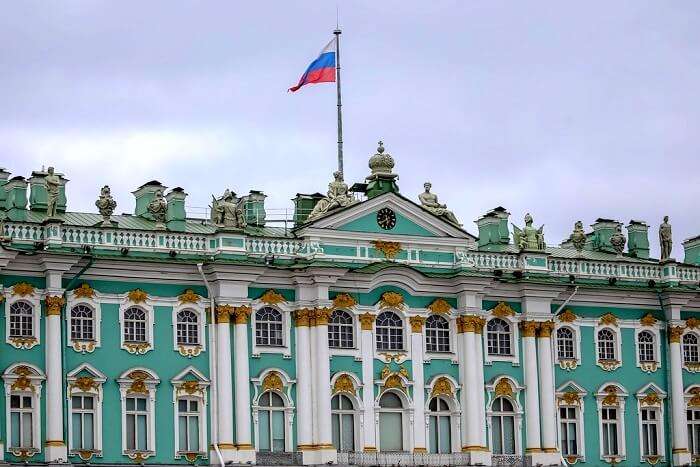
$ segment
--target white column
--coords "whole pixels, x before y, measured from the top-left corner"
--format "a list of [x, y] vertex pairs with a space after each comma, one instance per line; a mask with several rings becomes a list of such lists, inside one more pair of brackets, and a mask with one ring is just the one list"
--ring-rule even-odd
[[248, 338], [248, 321], [251, 311], [250, 306], [239, 306], [234, 309], [234, 360], [235, 382], [235, 404], [236, 426], [236, 446], [238, 450], [240, 463], [255, 462], [255, 452], [252, 445], [250, 384]]
[[533, 321], [523, 321], [521, 324], [521, 332], [523, 352], [524, 372], [525, 396], [526, 436], [526, 453], [536, 453], [541, 451], [540, 434], [540, 415], [538, 381], [537, 360], [536, 342], [535, 335], [537, 327], [537, 323]]
[[554, 327], [554, 323], [550, 321], [539, 323], [537, 343], [538, 341], [538, 347], [539, 379], [541, 422], [542, 446], [543, 451], [547, 453], [553, 453], [558, 452], [557, 446], [555, 402], [554, 385], [553, 364], [551, 344], [551, 334]]
[[363, 390], [363, 417], [364, 451], [375, 452], [377, 447], [375, 428], [374, 401], [374, 386], [373, 351], [374, 347], [373, 326], [376, 316], [368, 313], [359, 316], [361, 327], [362, 376]]
[[62, 353], [61, 336], [61, 310], [65, 301], [58, 291], [55, 295], [48, 295], [45, 300], [46, 310], [46, 334], [45, 338], [46, 362], [46, 431], [45, 456], [47, 462], [67, 461], [67, 449], [63, 434], [62, 375], [62, 364], [61, 357]]
[[476, 361], [475, 336], [476, 316], [463, 316], [459, 318], [461, 323], [458, 329], [462, 338], [464, 370], [463, 375], [463, 379], [460, 383], [462, 392], [465, 394], [463, 410], [463, 442], [462, 451], [468, 452], [481, 451], [482, 447], [480, 444], [480, 424], [478, 404], [478, 389], [475, 384], [477, 376]]
[[317, 387], [315, 404], [316, 410], [316, 416], [315, 423], [318, 427], [317, 447], [320, 455], [319, 463], [325, 464], [337, 462], [337, 453], [332, 442], [331, 409], [330, 362], [330, 355], [328, 345], [328, 323], [332, 310], [328, 308], [316, 308], [315, 313], [315, 326], [309, 327], [315, 340], [314, 366], [315, 374], [314, 386]]
[[427, 452], [426, 437], [424, 373], [423, 365], [424, 361], [423, 336], [423, 327], [426, 319], [417, 315], [409, 319], [411, 327], [411, 346], [412, 372], [414, 384], [413, 398], [414, 402], [414, 420], [413, 429], [414, 433], [413, 452]]
[[233, 386], [232, 379], [231, 356], [230, 327], [230, 316], [233, 311], [232, 305], [223, 304], [216, 306], [217, 358], [217, 393], [218, 447], [225, 462], [237, 460], [233, 432], [233, 419], [232, 392]]
[[687, 432], [684, 393], [682, 373], [681, 347], [680, 343], [683, 330], [683, 326], [677, 326], [669, 325], [667, 332], [669, 339], [669, 355], [671, 378], [672, 440], [673, 465], [689, 465], [692, 459], [689, 450], [688, 436]]
[[310, 365], [311, 361], [311, 355], [309, 329], [309, 314], [310, 310], [306, 309], [296, 310], [295, 322], [296, 328], [296, 348], [297, 398], [297, 450], [302, 451], [313, 449], [312, 422], [313, 417], [312, 410], [313, 403], [312, 394], [312, 373]]
[[479, 443], [484, 451], [488, 450], [486, 436], [486, 419], [485, 402], [484, 385], [483, 349], [482, 334], [485, 321], [483, 318], [479, 317], [475, 321], [475, 333], [474, 340], [476, 359], [475, 367], [476, 371], [475, 386], [477, 390], [478, 400], [478, 418], [481, 425], [479, 439]]

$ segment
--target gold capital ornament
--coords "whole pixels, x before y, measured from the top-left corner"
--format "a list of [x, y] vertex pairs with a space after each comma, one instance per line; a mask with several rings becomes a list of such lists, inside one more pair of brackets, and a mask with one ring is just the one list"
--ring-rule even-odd
[[680, 343], [682, 334], [683, 334], [684, 328], [683, 326], [677, 326], [669, 325], [668, 328], [668, 338], [670, 343]]
[[409, 318], [409, 322], [411, 326], [412, 333], [422, 333], [424, 324], [426, 320], [424, 317], [418, 316], [414, 316]]
[[376, 319], [376, 316], [368, 312], [363, 314], [359, 315], [359, 318], [361, 326], [361, 330], [367, 330], [371, 331], [373, 329], [373, 325]]
[[219, 324], [230, 323], [230, 317], [234, 309], [233, 306], [226, 304], [221, 304], [216, 306], [216, 323]]
[[250, 306], [243, 305], [241, 306], [237, 306], [233, 308], [232, 314], [234, 318], [234, 324], [247, 324], [249, 318], [251, 314], [252, 310]]
[[554, 328], [554, 323], [551, 321], [543, 321], [545, 322], [540, 322], [539, 325], [537, 333], [538, 337], [544, 338], [548, 338], [551, 337], [552, 332]]
[[61, 296], [48, 296], [45, 298], [46, 310], [46, 316], [60, 316], [61, 311], [61, 307], [65, 304], [65, 299]]
[[522, 337], [535, 337], [537, 330], [539, 326], [539, 323], [535, 321], [521, 321], [519, 327], [520, 325], [521, 333]]

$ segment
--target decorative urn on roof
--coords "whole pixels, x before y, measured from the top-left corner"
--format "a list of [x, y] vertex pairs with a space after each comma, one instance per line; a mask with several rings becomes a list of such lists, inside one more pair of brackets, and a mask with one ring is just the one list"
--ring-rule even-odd
[[378, 144], [377, 153], [369, 159], [369, 167], [371, 170], [371, 175], [384, 174], [388, 175], [391, 174], [395, 164], [393, 157], [389, 154], [385, 153], [385, 149], [383, 145], [383, 141], [379, 141]]

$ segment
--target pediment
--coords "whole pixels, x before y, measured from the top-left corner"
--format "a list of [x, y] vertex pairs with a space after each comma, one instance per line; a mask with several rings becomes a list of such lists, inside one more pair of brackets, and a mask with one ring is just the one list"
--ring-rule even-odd
[[[297, 230], [297, 235], [302, 236], [316, 229], [331, 230], [341, 232], [403, 237], [454, 238], [475, 241], [476, 237], [464, 230], [434, 215], [417, 204], [395, 193], [387, 193], [375, 198], [330, 213], [325, 216], [303, 226]], [[390, 229], [384, 229], [377, 224], [377, 212], [385, 208], [391, 209], [394, 213], [396, 218], [395, 226]]]

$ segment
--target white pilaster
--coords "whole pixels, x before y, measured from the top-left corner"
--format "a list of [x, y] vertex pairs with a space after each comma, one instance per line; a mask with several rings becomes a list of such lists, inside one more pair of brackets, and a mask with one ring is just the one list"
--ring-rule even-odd
[[539, 323], [538, 335], [537, 339], [538, 345], [539, 381], [541, 420], [542, 450], [546, 453], [554, 453], [558, 452], [557, 446], [556, 423], [553, 365], [551, 342], [551, 334], [554, 327], [554, 323], [550, 321]]
[[475, 323], [475, 334], [474, 339], [476, 359], [476, 370], [475, 385], [477, 390], [478, 400], [478, 417], [481, 428], [480, 430], [479, 443], [486, 452], [488, 444], [487, 442], [486, 425], [485, 396], [484, 389], [485, 383], [484, 378], [483, 355], [483, 348], [482, 335], [485, 322], [484, 318], [479, 318]]
[[235, 395], [236, 433], [236, 446], [238, 450], [238, 463], [255, 463], [255, 451], [252, 445], [250, 384], [248, 338], [248, 319], [252, 310], [247, 305], [234, 308], [234, 349]]
[[526, 448], [525, 452], [528, 454], [541, 452], [540, 433], [540, 415], [539, 398], [536, 343], [535, 332], [536, 334], [537, 323], [533, 321], [525, 321], [521, 323], [521, 330], [523, 353], [525, 394], [526, 438]]
[[362, 377], [363, 387], [363, 402], [364, 440], [363, 451], [376, 452], [376, 444], [375, 420], [374, 407], [374, 386], [373, 351], [374, 347], [373, 326], [376, 316], [367, 313], [360, 316], [361, 328]]
[[63, 425], [62, 384], [62, 365], [61, 354], [62, 350], [61, 339], [61, 309], [64, 303], [61, 291], [50, 291], [46, 298], [46, 334], [45, 338], [46, 362], [46, 432], [45, 455], [47, 463], [67, 461], [67, 448], [64, 440]]
[[234, 444], [233, 427], [233, 407], [232, 402], [233, 398], [232, 391], [233, 387], [231, 361], [230, 322], [230, 316], [233, 310], [232, 305], [221, 304], [216, 307], [217, 357], [217, 379], [216, 383], [217, 393], [218, 447], [225, 462], [237, 462], [237, 452]]
[[462, 328], [461, 333], [464, 349], [464, 360], [465, 364], [464, 381], [460, 383], [465, 394], [465, 401], [466, 405], [463, 409], [466, 416], [466, 423], [463, 428], [465, 432], [465, 442], [462, 448], [463, 451], [477, 451], [481, 449], [480, 440], [480, 420], [477, 418], [479, 413], [477, 388], [475, 384], [476, 376], [476, 360], [474, 316], [464, 316], [462, 319]]
[[427, 452], [426, 438], [425, 407], [424, 372], [423, 368], [424, 360], [423, 337], [423, 327], [426, 319], [418, 316], [410, 317], [411, 334], [412, 373], [415, 386], [413, 395], [414, 403], [414, 439], [413, 448], [414, 452]]
[[667, 332], [669, 339], [669, 355], [671, 378], [671, 400], [672, 432], [672, 447], [673, 465], [681, 466], [690, 464], [692, 460], [689, 450], [689, 446], [686, 419], [682, 371], [681, 347], [680, 343], [683, 327], [678, 325], [669, 324]]
[[330, 359], [328, 344], [328, 322], [332, 311], [327, 308], [317, 308], [315, 312], [315, 325], [310, 330], [315, 340], [315, 351], [313, 355], [313, 368], [315, 372], [314, 385], [317, 389], [315, 402], [316, 414], [315, 423], [318, 427], [317, 450], [318, 457], [315, 463], [322, 464], [337, 463], [337, 452], [332, 442], [331, 410]]
[[310, 365], [311, 356], [308, 309], [296, 310], [296, 362], [297, 384], [297, 449], [303, 452], [314, 448], [312, 424], [313, 424], [313, 414], [312, 409], [313, 405], [312, 392], [312, 373]]

